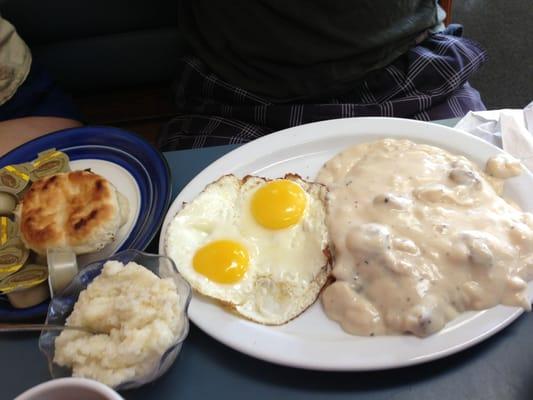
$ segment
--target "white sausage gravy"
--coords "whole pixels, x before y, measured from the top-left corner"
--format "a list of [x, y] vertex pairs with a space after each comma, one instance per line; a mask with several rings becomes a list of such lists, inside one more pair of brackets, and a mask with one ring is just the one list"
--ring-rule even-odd
[[327, 222], [335, 259], [333, 274], [336, 281], [325, 289], [321, 298], [324, 309], [329, 318], [340, 323], [344, 330], [355, 335], [377, 335], [411, 333], [421, 337], [440, 331], [446, 323], [465, 310], [479, 310], [502, 304], [532, 309], [526, 294], [527, 281], [533, 279], [533, 214], [523, 212], [500, 197], [503, 186], [502, 178], [520, 174], [520, 164], [515, 160], [499, 156], [488, 161], [488, 176], [465, 157], [453, 155], [439, 148], [403, 140], [385, 139], [355, 146], [340, 153], [321, 167], [317, 180], [329, 187]]

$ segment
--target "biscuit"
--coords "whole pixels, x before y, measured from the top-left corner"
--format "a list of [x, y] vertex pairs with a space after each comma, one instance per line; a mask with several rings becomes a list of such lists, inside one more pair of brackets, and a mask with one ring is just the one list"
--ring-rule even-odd
[[61, 173], [35, 181], [21, 200], [19, 214], [21, 238], [28, 248], [40, 254], [45, 254], [48, 248], [63, 248], [70, 249], [77, 254], [82, 254], [97, 251], [114, 240], [119, 229], [124, 223], [123, 201], [119, 199], [119, 194], [113, 185], [103, 177], [88, 171], [75, 171], [66, 173]]

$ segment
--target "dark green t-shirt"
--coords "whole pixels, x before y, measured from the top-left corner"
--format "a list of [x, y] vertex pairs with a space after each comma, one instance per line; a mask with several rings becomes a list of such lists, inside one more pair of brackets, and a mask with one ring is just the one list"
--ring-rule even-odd
[[350, 85], [370, 72], [387, 65], [414, 45], [417, 38], [437, 23], [437, 8], [434, 0], [236, 0], [232, 1], [210, 0], [182, 0], [180, 4], [179, 24], [194, 53], [199, 57], [219, 76], [232, 84], [277, 101], [288, 101], [297, 99], [337, 94], [348, 91]]

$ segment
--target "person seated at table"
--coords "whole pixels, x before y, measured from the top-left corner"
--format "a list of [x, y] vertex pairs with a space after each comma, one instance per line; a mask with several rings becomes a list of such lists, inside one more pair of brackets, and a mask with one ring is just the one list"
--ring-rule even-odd
[[427, 120], [461, 117], [469, 111], [485, 109], [479, 93], [469, 85], [468, 79], [486, 59], [486, 53], [479, 45], [462, 37], [462, 27], [458, 25], [443, 27], [444, 13], [437, 5], [436, 0], [409, 0], [398, 2], [387, 0], [314, 0], [241, 0], [235, 1], [181, 0], [179, 7], [179, 25], [189, 46], [189, 54], [180, 61], [175, 91], [179, 115], [165, 126], [159, 140], [160, 148], [167, 150], [245, 142], [274, 131], [305, 123], [334, 118], [369, 116], [400, 117]]
[[49, 132], [82, 125], [79, 121], [79, 115], [70, 98], [58, 88], [44, 70], [32, 62], [32, 56], [29, 48], [21, 38], [12, 24], [0, 16], [0, 156], [21, 144]]

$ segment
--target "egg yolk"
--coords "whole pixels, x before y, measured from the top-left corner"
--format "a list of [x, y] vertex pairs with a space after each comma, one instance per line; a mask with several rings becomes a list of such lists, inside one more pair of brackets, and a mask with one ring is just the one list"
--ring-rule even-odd
[[306, 206], [307, 200], [304, 190], [297, 184], [289, 180], [283, 179], [271, 181], [265, 184], [254, 193], [251, 203], [251, 211], [253, 216], [258, 223], [264, 227], [270, 229], [283, 229], [291, 226], [297, 223], [302, 217]]
[[210, 280], [215, 282], [228, 284], [238, 282], [247, 271], [249, 263], [249, 257], [247, 249], [239, 243], [231, 240], [220, 240], [211, 242], [197, 250], [193, 258], [193, 267], [199, 273], [205, 276]]

